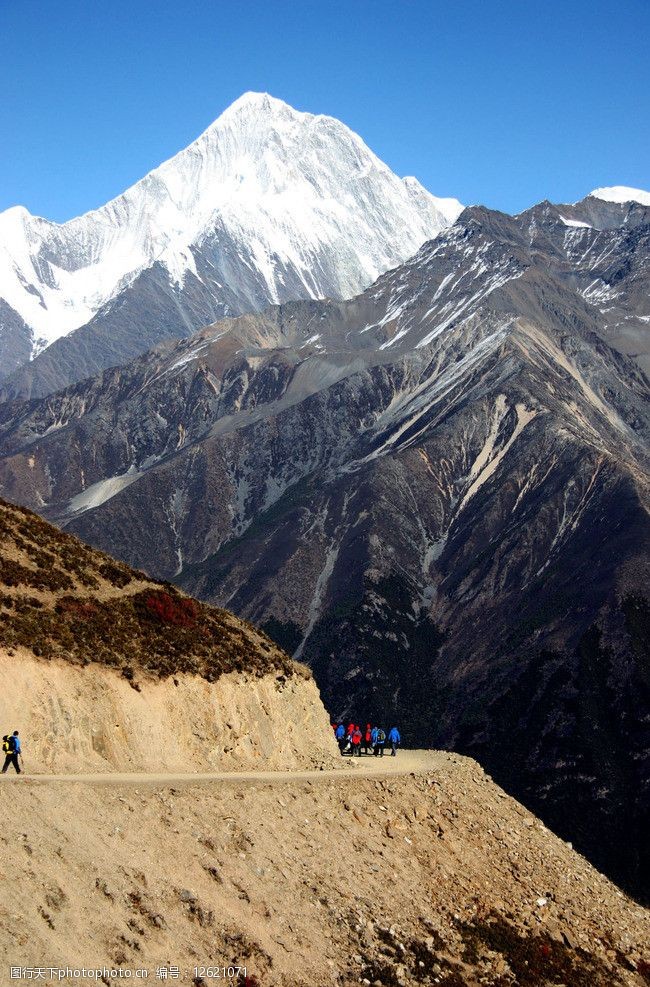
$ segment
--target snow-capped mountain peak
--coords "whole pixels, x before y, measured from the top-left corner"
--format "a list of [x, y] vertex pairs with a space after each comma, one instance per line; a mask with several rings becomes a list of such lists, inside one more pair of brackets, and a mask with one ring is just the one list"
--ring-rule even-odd
[[463, 207], [455, 200], [434, 198], [414, 179], [400, 180], [346, 125], [331, 117], [301, 112], [265, 93], [245, 92], [190, 145], [105, 206], [60, 225], [33, 217], [21, 206], [0, 213], [0, 297], [32, 332], [32, 353], [85, 324], [142, 273], [157, 264], [165, 268], [175, 291], [182, 296], [188, 274], [215, 293], [224, 288], [240, 300], [233, 307], [245, 311], [292, 297], [349, 296], [364, 288], [384, 271], [402, 261], [457, 217]]
[[591, 197], [598, 198], [605, 201], [617, 203], [623, 203], [633, 201], [646, 206], [650, 206], [650, 192], [635, 188], [623, 186], [614, 186], [597, 188], [590, 193]]

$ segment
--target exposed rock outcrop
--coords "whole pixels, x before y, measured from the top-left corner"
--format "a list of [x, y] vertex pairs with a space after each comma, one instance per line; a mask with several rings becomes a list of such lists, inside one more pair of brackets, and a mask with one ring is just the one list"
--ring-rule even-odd
[[184, 673], [162, 679], [138, 676], [129, 680], [114, 670], [92, 663], [82, 668], [58, 658], [46, 662], [20, 650], [10, 656], [0, 650], [0, 721], [8, 728], [19, 724], [29, 774], [108, 772], [192, 772], [332, 766], [340, 761], [327, 715], [312, 677], [268, 673], [261, 676], [242, 673], [225, 673], [215, 682]]

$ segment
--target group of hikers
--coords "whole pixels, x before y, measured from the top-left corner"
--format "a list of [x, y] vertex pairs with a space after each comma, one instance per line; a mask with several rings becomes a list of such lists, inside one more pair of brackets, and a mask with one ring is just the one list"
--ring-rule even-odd
[[18, 758], [22, 759], [21, 745], [19, 733], [16, 729], [11, 735], [3, 735], [2, 750], [5, 755], [5, 760], [2, 769], [2, 774], [6, 773], [10, 765], [14, 766], [16, 773], [21, 774], [21, 769]]
[[397, 727], [393, 726], [387, 734], [382, 727], [367, 724], [364, 731], [361, 726], [352, 722], [346, 727], [342, 721], [337, 724], [332, 724], [335, 737], [338, 743], [341, 754], [360, 757], [362, 753], [383, 757], [385, 747], [388, 742], [391, 746], [391, 756], [396, 756], [397, 747], [401, 744], [401, 738]]

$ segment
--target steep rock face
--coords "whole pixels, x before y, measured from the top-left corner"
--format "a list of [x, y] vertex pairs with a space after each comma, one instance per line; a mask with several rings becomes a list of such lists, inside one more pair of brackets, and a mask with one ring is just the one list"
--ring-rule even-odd
[[42, 395], [140, 353], [166, 337], [183, 337], [224, 315], [259, 310], [270, 303], [305, 297], [348, 297], [363, 289], [382, 272], [406, 259], [424, 242], [455, 219], [463, 207], [455, 200], [434, 198], [414, 178], [399, 179], [348, 128], [333, 118], [300, 113], [269, 95], [248, 93], [235, 102], [195, 142], [103, 208], [58, 226], [17, 207], [0, 215], [0, 296], [13, 311], [12, 323], [0, 312], [0, 365], [5, 375], [16, 365], [15, 318], [30, 329], [30, 355], [38, 358], [5, 384], [9, 395]]
[[644, 201], [608, 202], [593, 194], [573, 206], [555, 206], [545, 202], [515, 218], [528, 249], [537, 262], [548, 265], [556, 276], [580, 295], [590, 308], [596, 330], [615, 348], [634, 357], [647, 374], [650, 370], [650, 300], [648, 296], [650, 209], [647, 192]]
[[243, 673], [228, 673], [212, 683], [197, 675], [182, 672], [162, 680], [138, 677], [136, 690], [131, 681], [110, 668], [94, 663], [81, 668], [57, 657], [46, 662], [21, 649], [10, 655], [0, 648], [0, 716], [4, 724], [19, 724], [31, 776], [66, 773], [149, 772], [154, 774], [247, 770], [286, 770], [336, 765], [340, 761], [327, 716], [313, 679], [270, 671], [260, 676]]
[[[642, 895], [649, 885], [642, 835], [648, 823], [647, 725], [648, 501], [647, 470], [648, 382], [637, 360], [625, 354], [630, 338], [624, 315], [648, 354], [643, 318], [634, 314], [647, 281], [648, 225], [645, 207], [594, 200], [568, 207], [544, 203], [516, 218], [473, 208], [414, 257], [350, 301], [299, 302], [219, 323], [181, 344], [170, 345], [45, 400], [2, 407], [0, 481], [6, 495], [33, 505], [85, 538], [261, 623], [282, 645], [310, 662], [333, 714], [399, 720], [408, 743], [449, 745], [479, 755], [489, 768], [618, 880]], [[602, 305], [588, 289], [594, 281], [617, 296]]]
[[0, 380], [28, 361], [32, 351], [32, 333], [29, 327], [13, 308], [9, 306], [5, 300], [0, 298]]

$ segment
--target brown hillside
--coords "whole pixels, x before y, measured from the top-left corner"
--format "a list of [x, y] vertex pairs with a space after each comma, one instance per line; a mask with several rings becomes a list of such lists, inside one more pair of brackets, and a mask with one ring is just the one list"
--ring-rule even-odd
[[292, 660], [266, 636], [228, 612], [190, 599], [168, 584], [158, 583], [63, 533], [29, 511], [0, 500], [0, 719], [5, 730], [20, 729], [29, 775], [68, 772], [235, 770], [255, 766], [277, 769], [333, 764], [338, 752], [312, 674]]
[[30, 511], [0, 500], [0, 647], [10, 650], [25, 648], [38, 657], [87, 665], [90, 661], [118, 669], [138, 689], [137, 675], [145, 672], [162, 678], [182, 672], [196, 674], [211, 682], [228, 672], [245, 672], [260, 676], [272, 672], [287, 676], [310, 673], [296, 664], [268, 637], [226, 611], [191, 600], [169, 584], [160, 583], [65, 534]]

